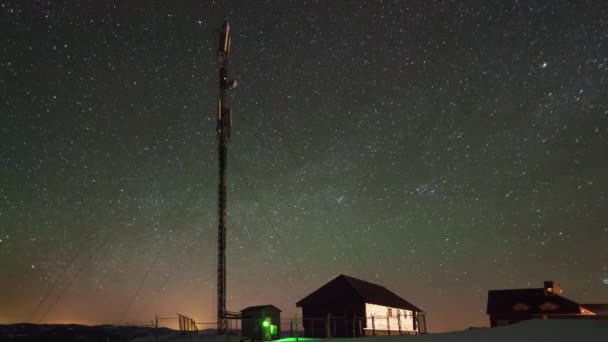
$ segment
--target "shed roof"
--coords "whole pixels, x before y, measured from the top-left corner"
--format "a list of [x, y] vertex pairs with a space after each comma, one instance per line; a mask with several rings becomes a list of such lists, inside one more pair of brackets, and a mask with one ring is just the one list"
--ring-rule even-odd
[[422, 310], [389, 290], [382, 286], [348, 276], [344, 275], [340, 275], [323, 286], [296, 303], [297, 307], [321, 302], [324, 297], [337, 298], [336, 293], [343, 293], [348, 290], [354, 294], [360, 302], [416, 311], [421, 313]]
[[280, 312], [282, 311], [275, 306], [273, 305], [268, 304], [270, 305], [265, 305], [251, 306], [241, 310], [242, 314], [243, 312], [247, 312], [262, 311], [267, 310], [272, 310]]

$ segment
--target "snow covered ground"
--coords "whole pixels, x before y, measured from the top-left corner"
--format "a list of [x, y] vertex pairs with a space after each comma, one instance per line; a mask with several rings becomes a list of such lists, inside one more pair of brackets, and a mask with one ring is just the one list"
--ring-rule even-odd
[[[447, 333], [412, 336], [389, 336], [358, 338], [354, 339], [348, 338], [321, 339], [322, 342], [516, 342], [569, 342], [576, 341], [593, 342], [597, 341], [608, 342], [608, 320], [532, 320], [509, 326], [490, 329], [486, 328]], [[166, 336], [158, 340], [165, 342], [187, 342], [191, 341], [202, 342], [239, 342], [242, 338], [234, 336]], [[141, 338], [133, 341], [142, 342], [153, 342], [155, 338]]]

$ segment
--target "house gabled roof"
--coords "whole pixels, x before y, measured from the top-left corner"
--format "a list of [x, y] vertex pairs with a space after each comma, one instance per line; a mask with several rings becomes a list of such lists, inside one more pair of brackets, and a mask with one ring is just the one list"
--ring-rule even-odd
[[358, 279], [344, 275], [340, 275], [304, 298], [296, 303], [297, 307], [301, 307], [305, 305], [323, 302], [329, 299], [334, 299], [339, 298], [343, 301], [357, 301], [365, 303], [374, 304], [396, 308], [422, 312], [422, 310], [389, 290], [382, 286]]
[[257, 306], [251, 306], [241, 310], [241, 313], [250, 312], [256, 312], [260, 311], [271, 310], [280, 312], [282, 311], [275, 306], [273, 305], [259, 305]]
[[487, 315], [505, 314], [577, 314], [581, 313], [579, 304], [560, 295], [545, 295], [545, 288], [533, 288], [531, 289], [490, 290], [488, 293]]

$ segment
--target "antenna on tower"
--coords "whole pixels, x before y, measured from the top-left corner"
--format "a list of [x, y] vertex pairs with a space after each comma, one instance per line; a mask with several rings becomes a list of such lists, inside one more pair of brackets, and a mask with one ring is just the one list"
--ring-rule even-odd
[[227, 334], [228, 322], [226, 308], [226, 199], [227, 143], [229, 142], [231, 130], [231, 111], [229, 107], [229, 99], [228, 90], [235, 88], [237, 85], [237, 81], [228, 78], [228, 71], [230, 56], [231, 41], [230, 34], [230, 26], [227, 20], [225, 21], [219, 33], [219, 47], [218, 52], [219, 74], [219, 92], [217, 108], [217, 133], [219, 144], [218, 148], [219, 168], [218, 201], [218, 258], [217, 281], [217, 335]]

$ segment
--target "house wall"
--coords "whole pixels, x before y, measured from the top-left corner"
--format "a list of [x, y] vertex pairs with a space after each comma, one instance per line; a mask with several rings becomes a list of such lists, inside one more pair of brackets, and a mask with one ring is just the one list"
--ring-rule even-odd
[[[418, 331], [414, 327], [414, 314], [411, 310], [407, 310], [378, 305], [376, 304], [365, 303], [366, 326], [364, 330], [369, 331], [375, 330], [381, 334], [383, 332], [399, 334], [399, 324], [401, 327], [401, 333], [408, 332]], [[389, 317], [389, 308], [391, 314]]]

